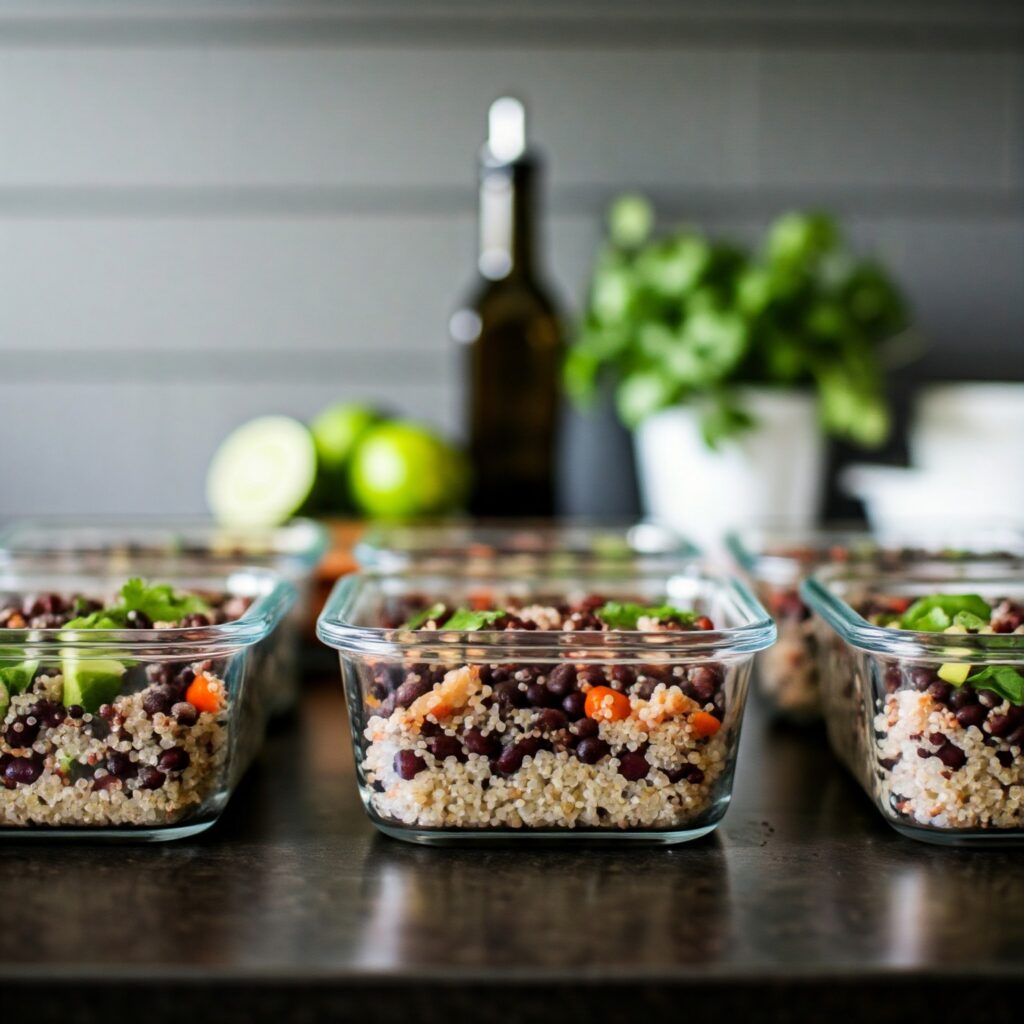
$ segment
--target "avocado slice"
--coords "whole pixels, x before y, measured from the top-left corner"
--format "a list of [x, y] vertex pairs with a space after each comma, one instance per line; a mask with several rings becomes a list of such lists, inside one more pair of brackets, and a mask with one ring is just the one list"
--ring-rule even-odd
[[88, 712], [95, 713], [101, 705], [112, 702], [120, 693], [122, 678], [126, 670], [126, 665], [116, 660], [83, 660], [67, 658], [63, 662], [64, 691], [63, 700], [65, 706], [79, 705]]
[[949, 684], [958, 686], [963, 684], [967, 679], [972, 667], [969, 663], [947, 663], [940, 666], [937, 672], [939, 678]]

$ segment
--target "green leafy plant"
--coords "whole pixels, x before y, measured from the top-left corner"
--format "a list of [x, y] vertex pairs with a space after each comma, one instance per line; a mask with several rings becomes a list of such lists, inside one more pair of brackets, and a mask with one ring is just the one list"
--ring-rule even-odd
[[595, 260], [588, 302], [565, 367], [565, 389], [581, 405], [592, 399], [605, 376], [615, 381], [618, 416], [631, 428], [660, 409], [685, 402], [699, 407], [704, 438], [710, 447], [756, 426], [755, 418], [743, 408], [743, 384], [815, 388], [823, 425], [829, 433], [869, 447], [881, 443], [889, 432], [889, 413], [883, 394], [880, 348], [906, 325], [906, 307], [898, 290], [881, 265], [852, 255], [832, 218], [822, 213], [787, 213], [774, 222], [757, 252], [686, 229], [662, 237], [652, 236], [653, 210], [642, 196], [625, 196], [615, 202], [609, 213], [609, 236]]

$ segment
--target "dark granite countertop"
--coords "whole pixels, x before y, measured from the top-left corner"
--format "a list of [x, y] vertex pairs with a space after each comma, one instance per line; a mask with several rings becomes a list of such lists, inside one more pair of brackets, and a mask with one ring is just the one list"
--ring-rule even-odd
[[378, 837], [363, 815], [352, 777], [351, 746], [337, 685], [312, 687], [294, 729], [274, 735], [218, 825], [197, 840], [152, 846], [0, 843], [0, 861], [8, 880], [0, 945], [0, 994], [6, 1019], [48, 1021], [258, 1021], [379, 1020], [396, 1021], [639, 1020], [644, 1013], [731, 1015], [737, 1020], [1008, 1021], [1024, 990], [1024, 881], [1017, 849], [956, 850], [918, 845], [891, 831], [832, 759], [820, 734], [772, 730], [756, 712], [748, 719], [733, 805], [716, 835], [675, 848], [509, 845], [430, 849]]

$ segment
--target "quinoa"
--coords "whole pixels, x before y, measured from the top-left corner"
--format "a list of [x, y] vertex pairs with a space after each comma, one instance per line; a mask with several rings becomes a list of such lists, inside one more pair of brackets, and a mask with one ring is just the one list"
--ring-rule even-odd
[[[169, 713], [148, 714], [144, 708], [146, 690], [116, 698], [102, 716], [86, 713], [74, 719], [59, 702], [64, 678], [59, 674], [37, 678], [32, 692], [13, 697], [3, 722], [0, 762], [4, 769], [4, 790], [0, 790], [0, 827], [55, 826], [163, 826], [178, 822], [200, 808], [222, 784], [227, 752], [227, 702], [217, 713], [198, 712], [194, 724], [184, 724]], [[60, 723], [42, 727], [29, 748], [7, 742], [16, 721], [32, 722], [45, 715]], [[13, 782], [8, 767], [18, 761], [41, 768], [33, 782]], [[226, 693], [223, 682], [207, 672], [208, 683]], [[111, 760], [122, 777], [111, 775]], [[168, 764], [186, 765], [180, 770], [167, 769]]]
[[[726, 668], [715, 663], [637, 665], [565, 661], [553, 664], [416, 665], [403, 670], [381, 662], [372, 671], [376, 680], [366, 695], [361, 769], [372, 811], [382, 821], [423, 829], [674, 830], [701, 825], [719, 800], [735, 742], [735, 729], [725, 714]], [[594, 598], [567, 605], [537, 605], [508, 609], [503, 628], [555, 630], [603, 628]], [[708, 619], [683, 620], [642, 613], [636, 623], [646, 631], [713, 627]], [[444, 625], [433, 618], [419, 626], [427, 631]]]
[[[0, 598], [0, 828], [61, 827], [161, 827], [196, 818], [226, 785], [232, 698], [224, 679], [225, 659], [136, 661], [131, 641], [113, 641], [109, 653], [85, 654], [71, 638], [62, 649], [63, 631], [197, 629], [243, 615], [249, 599], [221, 594], [184, 594], [134, 578], [116, 594], [99, 600], [93, 595], [49, 593]], [[9, 632], [27, 629], [35, 630], [26, 641]]]
[[[962, 678], [937, 664], [897, 659], [874, 659], [833, 641], [827, 652], [839, 664], [854, 659], [848, 686], [838, 687], [831, 700], [836, 715], [829, 727], [835, 748], [879, 802], [899, 822], [948, 831], [988, 831], [1024, 829], [1024, 705], [1010, 700], [981, 675], [982, 666], [965, 666]], [[1024, 633], [1024, 605], [1002, 599], [991, 606], [988, 625], [981, 620], [969, 629], [957, 625], [941, 630], [948, 633]], [[875, 598], [860, 605], [861, 614], [880, 624], [913, 629], [898, 616], [907, 612], [908, 600]], [[873, 707], [867, 717], [863, 716], [860, 694], [873, 693]]]

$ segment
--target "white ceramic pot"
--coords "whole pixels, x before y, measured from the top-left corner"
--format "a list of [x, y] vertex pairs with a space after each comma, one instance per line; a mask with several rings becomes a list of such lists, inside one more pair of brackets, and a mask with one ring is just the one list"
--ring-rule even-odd
[[718, 549], [724, 532], [770, 519], [797, 526], [812, 526], [820, 507], [824, 474], [825, 446], [814, 397], [804, 392], [751, 388], [740, 395], [741, 406], [757, 419], [758, 426], [710, 451], [701, 436], [698, 411], [692, 406], [679, 406], [661, 411], [645, 420], [635, 432], [634, 439], [641, 495], [647, 515], [686, 534], [710, 551]]

